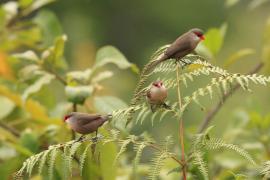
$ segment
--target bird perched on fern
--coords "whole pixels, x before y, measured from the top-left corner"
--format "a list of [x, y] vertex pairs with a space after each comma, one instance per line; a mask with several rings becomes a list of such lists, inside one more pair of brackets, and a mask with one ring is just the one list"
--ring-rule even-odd
[[169, 109], [170, 107], [165, 102], [166, 99], [168, 95], [167, 89], [164, 85], [162, 81], [156, 81], [152, 83], [150, 88], [147, 90], [146, 94], [146, 98], [148, 102], [150, 105], [152, 112], [154, 112], [159, 108], [164, 108]]
[[82, 136], [77, 140], [81, 140], [84, 136], [84, 135], [89, 134], [95, 131], [96, 131], [96, 135], [97, 137], [98, 128], [104, 124], [105, 122], [111, 118], [111, 115], [107, 115], [91, 114], [76, 112], [72, 112], [64, 117], [64, 122], [66, 122], [70, 125], [71, 129], [80, 134], [82, 134]]
[[194, 52], [195, 49], [199, 43], [200, 42], [205, 39], [204, 34], [204, 33], [201, 29], [197, 28], [194, 28], [192, 29], [178, 37], [165, 51], [157, 60], [153, 62], [153, 63], [149, 69], [151, 69], [162, 62], [169, 59], [176, 59], [177, 61], [181, 61], [185, 64], [187, 64], [186, 62], [182, 61], [182, 58], [189, 54]]

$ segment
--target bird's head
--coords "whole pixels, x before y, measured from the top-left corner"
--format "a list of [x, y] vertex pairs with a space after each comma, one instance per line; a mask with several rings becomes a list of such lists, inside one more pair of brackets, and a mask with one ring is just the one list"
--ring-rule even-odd
[[63, 119], [64, 123], [65, 122], [74, 115], [71, 113], [66, 115], [65, 115]]
[[161, 81], [156, 81], [152, 83], [152, 85], [158, 88], [162, 87], [163, 86], [163, 82]]
[[200, 38], [200, 40], [205, 40], [205, 38], [203, 30], [196, 28], [192, 28], [194, 29], [189, 30], [196, 35], [196, 36]]

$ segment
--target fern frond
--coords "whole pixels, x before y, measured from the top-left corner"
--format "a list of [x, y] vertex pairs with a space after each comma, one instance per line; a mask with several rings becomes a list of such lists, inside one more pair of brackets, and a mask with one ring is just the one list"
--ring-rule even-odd
[[29, 176], [30, 178], [32, 173], [33, 168], [35, 165], [39, 160], [42, 154], [37, 154], [37, 155], [30, 157], [27, 163], [26, 173], [27, 172]]
[[128, 144], [131, 143], [132, 140], [129, 138], [125, 140], [121, 140], [120, 142], [121, 146], [119, 151], [116, 156], [114, 163], [116, 164], [119, 159], [120, 155], [121, 155], [126, 151], [127, 147]]
[[67, 158], [67, 163], [69, 171], [70, 173], [72, 170], [72, 163], [73, 157], [75, 154], [77, 150], [80, 146], [82, 143], [80, 142], [76, 142], [72, 144], [70, 148], [69, 154]]
[[223, 148], [232, 150], [236, 152], [243, 157], [252, 164], [255, 165], [257, 164], [255, 162], [249, 153], [245, 150], [233, 144], [230, 144], [226, 143], [221, 139], [216, 138], [212, 138], [206, 141], [205, 142], [205, 147], [210, 150], [213, 149], [211, 150]]
[[203, 159], [203, 153], [199, 150], [198, 149], [196, 150], [192, 153], [193, 157], [193, 163], [198, 166], [199, 171], [200, 171], [203, 176], [205, 180], [208, 180], [209, 178], [207, 165]]
[[55, 148], [51, 150], [50, 157], [48, 165], [48, 176], [50, 180], [53, 179], [53, 175], [55, 162], [58, 151], [58, 150], [59, 149]]
[[156, 180], [159, 175], [160, 171], [164, 164], [166, 159], [168, 158], [168, 153], [164, 151], [162, 152], [158, 152], [154, 155], [156, 156], [151, 160], [152, 164], [152, 166], [150, 170], [148, 179], [152, 180]]
[[69, 166], [69, 158], [68, 160], [70, 152], [70, 147], [67, 145], [65, 145], [63, 149], [62, 158], [62, 162], [63, 166], [62, 170], [63, 170], [64, 179], [68, 179], [69, 175], [70, 175]]
[[184, 106], [187, 106], [190, 102], [194, 101], [195, 103], [199, 104], [198, 97], [203, 96], [205, 96], [209, 94], [211, 98], [212, 98], [214, 90], [212, 89], [216, 88], [220, 91], [221, 90], [227, 92], [228, 90], [227, 88], [228, 84], [237, 83], [245, 90], [250, 90], [248, 89], [249, 83], [249, 81], [256, 82], [254, 83], [265, 85], [270, 82], [268, 77], [260, 75], [252, 74], [254, 75], [246, 75], [232, 74], [225, 77], [213, 78], [212, 77], [211, 83], [210, 83], [206, 86], [204, 88], [200, 88], [192, 93], [192, 95], [184, 97], [184, 102], [185, 102]]
[[85, 160], [87, 155], [87, 153], [92, 144], [90, 143], [89, 143], [84, 150], [81, 156], [80, 157], [80, 162], [79, 160], [80, 164], [80, 173], [82, 177], [82, 175], [83, 169]]
[[142, 143], [136, 144], [134, 146], [134, 150], [136, 153], [136, 155], [133, 161], [133, 171], [136, 175], [137, 167], [138, 166], [143, 150], [146, 146], [147, 144], [144, 142], [140, 142]]

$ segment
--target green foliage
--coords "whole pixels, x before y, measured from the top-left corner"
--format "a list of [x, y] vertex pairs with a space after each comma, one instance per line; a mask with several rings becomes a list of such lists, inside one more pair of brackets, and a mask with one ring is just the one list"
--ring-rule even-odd
[[210, 52], [212, 57], [216, 56], [217, 54], [220, 50], [223, 44], [225, 35], [226, 33], [227, 28], [227, 24], [223, 24], [220, 28], [213, 28], [208, 30], [205, 35], [205, 42], [204, 40], [203, 44]]
[[[113, 96], [106, 91], [100, 91], [103, 87], [102, 81], [114, 77], [114, 71], [109, 69], [111, 63], [121, 70], [130, 69], [135, 72], [139, 72], [137, 66], [129, 62], [123, 54], [116, 48], [112, 46], [105, 46], [98, 49], [92, 66], [79, 71], [69, 71], [64, 55], [67, 39], [56, 16], [53, 12], [46, 10], [33, 12], [54, 0], [21, 0], [1, 5], [0, 10], [0, 71], [1, 75], [0, 96], [1, 105], [0, 124], [1, 141], [0, 151], [1, 161], [14, 162], [2, 157], [7, 147], [15, 152], [16, 164], [23, 164], [16, 174], [15, 178], [34, 177], [48, 179], [68, 179], [80, 173], [82, 179], [93, 179], [140, 178], [145, 179], [147, 173], [150, 179], [162, 179], [168, 170], [167, 159], [173, 160], [178, 166], [173, 172], [180, 174], [183, 166], [187, 167], [188, 175], [192, 176], [200, 173], [205, 180], [224, 175], [223, 169], [228, 169], [224, 164], [215, 162], [214, 155], [208, 153], [213, 150], [229, 150], [235, 152], [240, 158], [248, 161], [251, 166], [246, 163], [241, 167], [233, 168], [234, 171], [249, 171], [248, 175], [252, 174], [257, 165], [255, 161], [263, 161], [256, 153], [249, 155], [248, 150], [252, 152], [244, 142], [259, 145], [261, 152], [269, 155], [269, 115], [262, 116], [253, 112], [248, 113], [248, 122], [239, 129], [233, 128], [230, 138], [213, 138], [209, 136], [210, 127], [204, 133], [196, 135], [192, 142], [186, 141], [186, 162], [181, 161], [175, 151], [179, 150], [178, 143], [173, 143], [172, 137], [167, 137], [164, 142], [158, 143], [145, 134], [137, 135], [147, 125], [146, 121], [151, 121], [152, 128], [162, 120], [166, 118], [173, 120], [181, 119], [192, 101], [202, 107], [200, 98], [210, 95], [210, 104], [214, 103], [214, 96], [217, 92], [221, 96], [229, 94], [232, 89], [239, 86], [244, 90], [250, 91], [250, 84], [261, 85], [267, 85], [270, 80], [267, 76], [255, 74], [247, 75], [229, 72], [225, 68], [235, 64], [238, 60], [255, 53], [253, 49], [240, 49], [224, 60], [224, 68], [219, 66], [219, 61], [209, 63], [206, 59], [215, 59], [223, 47], [227, 26], [226, 22], [219, 28], [211, 28], [206, 33], [206, 41], [197, 48], [200, 55], [188, 55], [179, 62], [171, 59], [155, 67], [158, 58], [163, 55], [169, 45], [163, 46], [156, 51], [143, 69], [129, 106], [122, 100]], [[79, 141], [68, 141], [70, 130], [60, 123], [60, 119], [65, 113], [77, 110], [91, 113], [112, 114], [113, 118], [100, 129], [98, 136], [94, 138], [89, 136]], [[153, 77], [162, 80], [170, 92], [171, 100], [167, 102], [171, 108], [167, 109], [160, 108], [153, 114], [145, 100], [145, 96]], [[267, 68], [269, 63], [269, 26], [267, 22], [264, 35], [262, 58]], [[173, 97], [175, 88], [183, 84], [187, 88], [185, 96], [177, 102]], [[269, 162], [265, 162], [260, 173], [265, 179], [269, 177]], [[175, 76], [177, 62], [181, 66], [182, 70], [178, 81]], [[194, 81], [205, 76], [209, 81], [204, 86]], [[231, 173], [226, 178], [242, 179], [244, 175]], [[145, 148], [149, 149], [145, 155], [154, 154], [150, 161], [146, 158], [140, 163], [144, 157]], [[264, 3], [264, 1], [252, 1], [250, 6], [254, 7]], [[191, 137], [190, 132], [195, 132], [193, 127], [185, 131], [186, 138]], [[247, 131], [256, 131], [252, 137], [246, 138]], [[226, 1], [228, 5], [237, 4], [237, 0]], [[129, 153], [133, 146], [135, 156], [131, 157]], [[125, 127], [126, 122], [135, 121], [129, 127]], [[166, 123], [176, 125], [178, 121], [166, 121]], [[172, 132], [159, 132], [161, 136]], [[20, 168], [12, 165], [11, 171]], [[133, 162], [132, 167], [128, 165], [128, 161]], [[195, 90], [190, 89], [195, 84]], [[139, 132], [135, 127], [140, 126]], [[25, 127], [30, 128], [24, 132]]]
[[102, 67], [105, 65], [109, 63], [113, 63], [114, 64], [121, 69], [125, 69], [130, 68], [135, 72], [138, 72], [138, 69], [135, 64], [133, 64], [129, 63], [123, 54], [118, 50], [115, 47], [111, 46], [106, 46], [102, 48], [97, 52], [96, 63], [93, 69]]

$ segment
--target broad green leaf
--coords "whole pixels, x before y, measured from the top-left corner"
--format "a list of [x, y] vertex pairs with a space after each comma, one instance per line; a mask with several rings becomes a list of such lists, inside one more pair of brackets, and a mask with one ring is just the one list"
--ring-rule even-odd
[[103, 66], [109, 63], [111, 63], [115, 64], [118, 68], [123, 69], [132, 68], [132, 70], [136, 72], [137, 70], [136, 65], [133, 64], [129, 62], [128, 61], [124, 55], [116, 48], [112, 46], [105, 46], [98, 50], [96, 57], [96, 62], [94, 68], [98, 68]]
[[54, 43], [56, 37], [61, 36], [62, 32], [62, 29], [58, 20], [54, 13], [50, 11], [44, 10], [40, 11], [39, 12], [35, 18], [34, 21], [39, 27], [41, 27], [43, 34], [43, 39], [42, 41], [44, 46], [47, 47]]
[[63, 56], [65, 43], [67, 39], [67, 36], [65, 35], [63, 35], [56, 38], [55, 41], [54, 45], [50, 47], [42, 53], [42, 57], [41, 57], [43, 61], [44, 61], [47, 66], [57, 68], [65, 68], [67, 65], [65, 61]]
[[242, 49], [232, 54], [224, 63], [224, 67], [227, 68], [233, 64], [237, 61], [242, 59], [244, 57], [255, 53], [255, 50], [248, 48], [244, 49]]
[[70, 102], [77, 104], [83, 104], [85, 102], [86, 98], [90, 97], [91, 96], [94, 89], [93, 86], [66, 86], [65, 88], [65, 92], [67, 97]]
[[94, 105], [98, 112], [103, 113], [113, 113], [111, 112], [119, 109], [122, 109], [127, 107], [127, 104], [123, 101], [120, 99], [116, 97], [110, 96], [99, 96], [94, 98]]
[[68, 72], [66, 76], [67, 76], [68, 85], [69, 84], [76, 85], [77, 83], [80, 84], [87, 84], [89, 81], [90, 77], [92, 73], [92, 70], [91, 69], [87, 69], [83, 71], [74, 71]]
[[36, 63], [39, 62], [39, 59], [35, 52], [34, 52], [30, 50], [27, 51], [23, 53], [17, 54], [13, 54], [13, 57], [17, 58], [22, 59], [28, 60]]
[[202, 44], [207, 48], [209, 49], [209, 50], [213, 55], [213, 56], [217, 55], [221, 48], [223, 44], [225, 33], [226, 35], [227, 24], [223, 24], [220, 28], [212, 28], [207, 31], [205, 35], [205, 40]]
[[15, 106], [15, 104], [7, 98], [3, 96], [0, 96], [0, 110], [1, 108], [0, 115], [0, 119], [2, 119], [9, 115], [13, 110]]
[[31, 85], [23, 92], [22, 97], [23, 101], [25, 101], [30, 95], [35, 93], [39, 91], [43, 86], [49, 84], [55, 77], [56, 76], [47, 73], [43, 75]]

